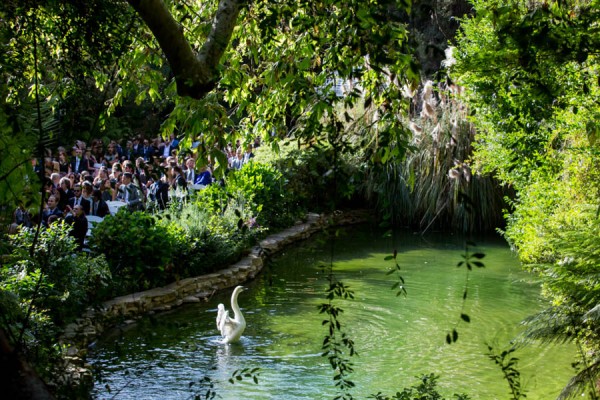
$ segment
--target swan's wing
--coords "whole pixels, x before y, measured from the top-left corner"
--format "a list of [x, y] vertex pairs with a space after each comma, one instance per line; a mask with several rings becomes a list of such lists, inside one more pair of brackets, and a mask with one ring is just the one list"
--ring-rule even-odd
[[223, 321], [222, 326], [221, 333], [224, 338], [224, 343], [229, 343], [233, 342], [238, 341], [245, 329], [246, 325], [245, 321], [238, 321], [234, 319], [228, 317]]
[[227, 312], [223, 304], [219, 304], [218, 307], [218, 312], [216, 320], [216, 324], [219, 331], [223, 334], [223, 326], [226, 320], [229, 320], [228, 310]]
[[226, 317], [222, 322], [222, 324], [220, 330], [221, 334], [225, 339], [229, 338], [236, 329], [237, 325], [236, 321], [232, 319], [227, 315], [227, 319]]

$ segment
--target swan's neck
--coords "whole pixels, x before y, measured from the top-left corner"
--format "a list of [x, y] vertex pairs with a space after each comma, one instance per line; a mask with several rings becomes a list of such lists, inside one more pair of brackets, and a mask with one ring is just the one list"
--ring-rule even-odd
[[244, 318], [238, 305], [238, 296], [240, 292], [236, 291], [235, 291], [232, 296], [231, 301], [231, 307], [234, 313], [234, 319], [239, 321], [244, 320]]

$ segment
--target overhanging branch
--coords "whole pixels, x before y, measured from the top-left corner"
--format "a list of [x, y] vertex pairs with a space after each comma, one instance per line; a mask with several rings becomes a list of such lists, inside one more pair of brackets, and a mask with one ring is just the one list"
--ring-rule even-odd
[[162, 0], [128, 0], [129, 4], [135, 9], [157, 40], [167, 59], [175, 76], [178, 94], [196, 99], [204, 97], [215, 85], [218, 78], [217, 67], [228, 45], [240, 11], [241, 1], [237, 0], [220, 0], [208, 38], [196, 56], [183, 34], [183, 30], [179, 23], [175, 20]]

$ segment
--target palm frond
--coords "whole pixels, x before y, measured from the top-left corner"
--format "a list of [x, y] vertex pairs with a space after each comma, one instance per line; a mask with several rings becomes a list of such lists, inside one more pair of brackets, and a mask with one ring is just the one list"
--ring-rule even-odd
[[589, 390], [591, 394], [590, 398], [597, 399], [598, 397], [596, 386], [596, 382], [600, 376], [600, 358], [595, 358], [592, 362], [581, 370], [574, 376], [569, 381], [557, 398], [557, 400], [566, 400], [574, 398], [583, 394]]

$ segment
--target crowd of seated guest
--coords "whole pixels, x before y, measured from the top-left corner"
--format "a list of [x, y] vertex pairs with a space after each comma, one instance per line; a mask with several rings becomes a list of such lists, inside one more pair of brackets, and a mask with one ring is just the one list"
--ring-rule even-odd
[[[132, 211], [143, 210], [151, 203], [158, 209], [164, 209], [170, 201], [170, 193], [174, 192], [184, 196], [192, 189], [197, 190], [214, 183], [211, 165], [203, 165], [198, 168], [196, 159], [191, 151], [186, 157], [179, 157], [179, 140], [173, 134], [167, 139], [137, 137], [126, 141], [124, 147], [113, 140], [105, 144], [101, 139], [93, 139], [89, 145], [80, 139], [68, 150], [63, 146], [57, 148], [55, 152], [47, 152], [44, 162], [45, 179], [43, 187], [46, 203], [41, 216], [32, 216], [21, 204], [14, 213], [12, 232], [20, 226], [31, 227], [38, 223], [46, 227], [57, 221], [64, 220], [72, 225], [71, 234], [75, 237], [79, 248], [83, 246], [88, 227], [87, 216], [103, 218], [110, 214], [112, 205], [123, 206]], [[227, 169], [239, 169], [254, 157], [253, 150], [260, 145], [259, 139], [243, 148], [238, 140], [233, 147], [231, 143], [223, 150], [228, 160]], [[40, 172], [40, 163], [35, 159], [31, 161], [35, 171]]]

